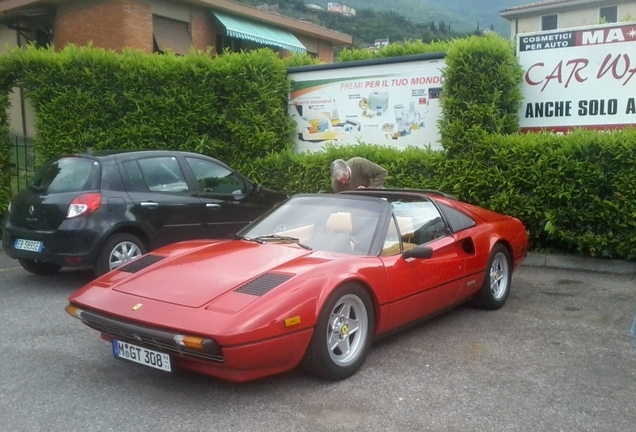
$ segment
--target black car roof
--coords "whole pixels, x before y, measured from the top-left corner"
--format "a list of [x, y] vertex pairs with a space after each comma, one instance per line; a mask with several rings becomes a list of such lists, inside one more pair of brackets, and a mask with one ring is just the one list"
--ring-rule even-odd
[[150, 156], [173, 155], [181, 154], [185, 156], [188, 155], [207, 158], [216, 162], [224, 166], [229, 167], [224, 162], [209, 156], [199, 153], [176, 150], [156, 149], [113, 149], [111, 150], [96, 150], [98, 151], [89, 150], [84, 152], [70, 153], [63, 154], [58, 156], [59, 158], [63, 157], [74, 156], [87, 157], [95, 159], [106, 159], [115, 158], [119, 155], [136, 156]]

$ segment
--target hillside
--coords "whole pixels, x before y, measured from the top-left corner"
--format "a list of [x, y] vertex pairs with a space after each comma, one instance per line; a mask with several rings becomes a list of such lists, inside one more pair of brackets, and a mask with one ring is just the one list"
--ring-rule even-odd
[[[478, 23], [482, 29], [489, 28], [493, 25], [494, 30], [505, 35], [509, 34], [510, 30], [508, 22], [499, 16], [499, 12], [510, 7], [532, 3], [532, 0], [408, 0], [348, 0], [343, 3], [353, 7], [357, 10], [368, 9], [379, 11], [391, 11], [409, 18], [415, 22], [443, 21], [450, 24], [452, 29], [461, 32], [469, 32], [475, 30]], [[310, 1], [326, 8], [328, 1]]]
[[[465, 36], [478, 30], [491, 29], [506, 36], [510, 34], [510, 24], [499, 16], [499, 12], [507, 8], [522, 4], [527, 4], [530, 0], [489, 0], [485, 2], [478, 0], [347, 0], [343, 3], [356, 9], [356, 16], [348, 17], [341, 14], [326, 12], [328, 0], [237, 0], [253, 6], [264, 4], [277, 5], [276, 12], [294, 18], [307, 20], [319, 25], [354, 36], [353, 37], [354, 46], [361, 48], [373, 45], [375, 40], [387, 38], [392, 42], [408, 40], [420, 40], [427, 42]], [[316, 11], [306, 7], [309, 3], [322, 6], [325, 11]]]
[[[473, 32], [478, 26], [482, 29], [492, 29], [504, 35], [508, 35], [510, 31], [509, 23], [499, 16], [499, 12], [507, 8], [532, 2], [532, 0], [344, 0], [339, 1], [356, 9], [358, 18], [370, 12], [384, 12], [412, 21], [414, 25], [431, 22], [449, 24], [453, 32], [462, 33]], [[280, 13], [297, 18], [303, 18], [315, 21], [304, 7], [305, 4], [315, 4], [327, 9], [328, 0], [239, 0], [237, 1], [255, 6], [263, 3], [280, 5]], [[376, 38], [381, 38], [389, 36], [379, 34]]]

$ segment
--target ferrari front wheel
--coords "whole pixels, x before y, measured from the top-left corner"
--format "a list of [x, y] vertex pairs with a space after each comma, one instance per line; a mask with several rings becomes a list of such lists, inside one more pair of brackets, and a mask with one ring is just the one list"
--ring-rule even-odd
[[496, 244], [492, 251], [489, 260], [485, 278], [481, 288], [474, 300], [475, 305], [484, 309], [491, 310], [495, 310], [501, 308], [505, 303], [510, 292], [511, 280], [512, 276], [510, 255], [507, 249], [501, 244]]
[[325, 304], [321, 312], [307, 351], [303, 360], [304, 369], [313, 375], [332, 380], [340, 380], [348, 378], [357, 372], [364, 362], [370, 348], [375, 324], [375, 317], [372, 303], [369, 295], [364, 288], [356, 284], [346, 284], [335, 291]]

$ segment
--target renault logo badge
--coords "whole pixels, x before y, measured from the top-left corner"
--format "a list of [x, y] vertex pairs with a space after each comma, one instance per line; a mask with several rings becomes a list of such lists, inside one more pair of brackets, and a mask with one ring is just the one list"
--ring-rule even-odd
[[132, 308], [133, 311], [137, 311], [139, 309], [143, 306], [142, 303], [137, 303], [139, 304], [134, 305]]
[[33, 205], [30, 206], [28, 211], [29, 215], [33, 215], [34, 211], [35, 210]]

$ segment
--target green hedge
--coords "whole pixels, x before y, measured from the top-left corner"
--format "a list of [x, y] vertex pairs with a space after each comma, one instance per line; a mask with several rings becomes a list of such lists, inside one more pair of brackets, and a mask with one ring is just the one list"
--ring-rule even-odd
[[195, 150], [214, 155], [223, 160], [260, 157], [272, 151], [281, 151], [292, 146], [291, 140], [280, 137], [289, 137], [294, 125], [287, 115], [288, 84], [286, 72], [287, 64], [269, 49], [248, 52], [244, 54], [229, 53], [211, 58], [208, 54], [195, 52], [183, 57], [172, 55], [149, 55], [129, 50], [122, 54], [95, 48], [70, 46], [59, 52], [33, 48], [14, 50], [0, 58], [0, 73], [23, 83], [27, 95], [35, 107], [37, 135], [34, 145], [39, 162], [48, 157], [63, 152], [120, 148], [163, 148]]
[[636, 129], [629, 129], [612, 133], [580, 130], [563, 136], [546, 133], [540, 134], [490, 135], [482, 145], [486, 150], [477, 158], [456, 158], [449, 161], [447, 188], [461, 198], [494, 210], [518, 216], [528, 228], [532, 248], [538, 248], [596, 257], [631, 259], [636, 258], [636, 135]]
[[483, 36], [474, 36], [456, 41], [448, 48], [445, 60], [447, 66], [443, 71], [442, 117], [439, 122], [443, 146], [451, 157], [458, 156], [475, 157], [474, 150], [481, 144], [485, 144], [489, 135], [515, 133], [519, 131], [518, 108], [522, 98], [520, 84], [523, 72], [515, 56], [512, 43], [494, 34]]
[[9, 136], [8, 120], [7, 115], [10, 104], [7, 92], [0, 92], [0, 217], [5, 213], [11, 196], [11, 174], [12, 170], [10, 158], [11, 144]]
[[330, 163], [337, 158], [347, 159], [354, 156], [365, 157], [383, 166], [390, 172], [385, 186], [400, 188], [422, 187], [427, 188], [438, 188], [442, 186], [443, 174], [440, 170], [447, 160], [442, 152], [412, 147], [405, 150], [361, 144], [354, 146], [326, 146], [324, 152], [298, 154], [291, 151], [270, 154], [265, 157], [236, 164], [245, 174], [269, 187], [283, 191], [289, 194], [307, 192], [331, 192], [329, 172]]
[[420, 40], [413, 41], [409, 40], [402, 43], [392, 43], [375, 51], [365, 49], [347, 48], [342, 49], [335, 60], [337, 62], [342, 62], [362, 60], [418, 54], [445, 52], [461, 38], [449, 41], [440, 41], [432, 42], [427, 44]]

